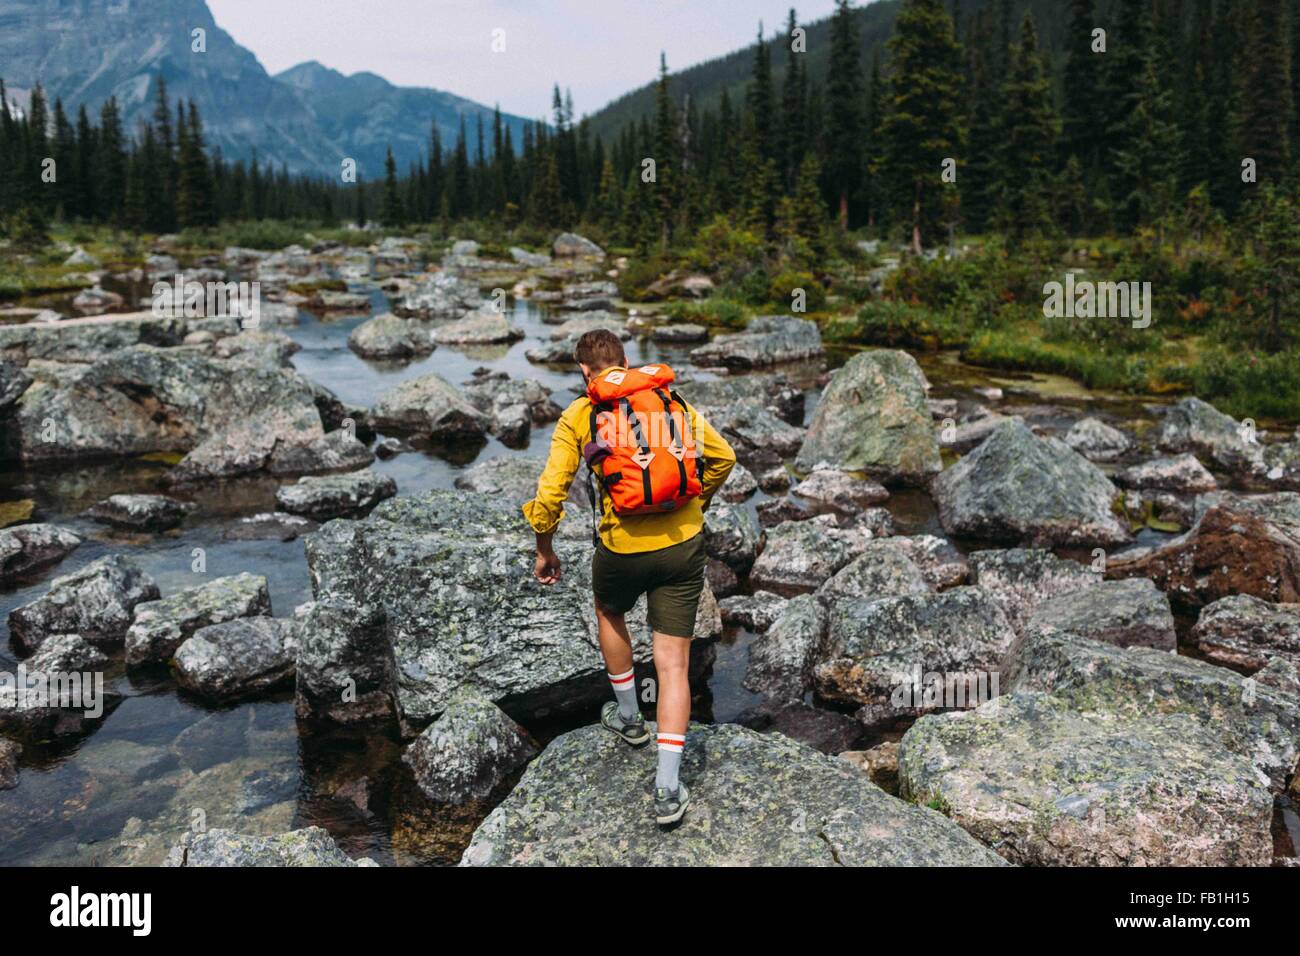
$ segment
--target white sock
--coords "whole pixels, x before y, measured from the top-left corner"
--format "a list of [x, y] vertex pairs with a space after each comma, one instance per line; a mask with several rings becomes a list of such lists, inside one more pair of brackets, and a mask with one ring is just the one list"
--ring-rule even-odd
[[655, 783], [655, 788], [664, 788], [671, 792], [677, 791], [679, 787], [679, 770], [684, 746], [685, 736], [660, 732], [657, 736], [658, 754], [658, 764]]
[[626, 721], [633, 721], [639, 713], [639, 709], [636, 699], [636, 689], [633, 668], [620, 675], [608, 675], [615, 694], [619, 709], [620, 716]]

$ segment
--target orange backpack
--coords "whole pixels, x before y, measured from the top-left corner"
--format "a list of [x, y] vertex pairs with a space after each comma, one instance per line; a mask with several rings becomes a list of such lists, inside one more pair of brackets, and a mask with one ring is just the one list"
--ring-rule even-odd
[[[592, 441], [582, 450], [591, 475], [596, 475], [599, 486], [610, 498], [614, 513], [624, 516], [674, 511], [702, 492], [697, 449], [691, 430], [689, 411], [682, 399], [668, 388], [676, 377], [670, 367], [660, 364], [630, 369], [613, 368], [590, 380], [586, 393], [592, 403], [591, 420]], [[593, 507], [599, 510], [596, 493], [588, 485]]]

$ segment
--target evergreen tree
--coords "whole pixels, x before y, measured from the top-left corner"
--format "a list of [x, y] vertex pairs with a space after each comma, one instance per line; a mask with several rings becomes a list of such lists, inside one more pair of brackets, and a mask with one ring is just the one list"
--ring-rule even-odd
[[1290, 127], [1293, 116], [1291, 54], [1289, 46], [1292, 19], [1287, 0], [1255, 0], [1253, 24], [1249, 36], [1246, 60], [1247, 69], [1242, 128], [1242, 147], [1245, 155], [1256, 160], [1260, 181], [1278, 182], [1290, 167]]
[[385, 178], [381, 216], [381, 221], [383, 225], [390, 227], [400, 226], [404, 221], [403, 205], [399, 191], [396, 169], [396, 165], [390, 144], [387, 150], [385, 162]]
[[859, 185], [864, 159], [862, 144], [862, 89], [859, 48], [854, 13], [848, 0], [838, 0], [831, 28], [831, 45], [827, 80], [826, 177], [837, 212], [840, 228], [845, 231], [849, 226], [850, 200]]
[[1027, 11], [1022, 23], [1020, 40], [1013, 50], [1002, 94], [1006, 111], [1002, 129], [1003, 143], [1000, 217], [1013, 241], [1048, 230], [1051, 225], [1050, 201], [1060, 127], [1052, 96], [1051, 82], [1039, 53], [1037, 31], [1031, 14]]

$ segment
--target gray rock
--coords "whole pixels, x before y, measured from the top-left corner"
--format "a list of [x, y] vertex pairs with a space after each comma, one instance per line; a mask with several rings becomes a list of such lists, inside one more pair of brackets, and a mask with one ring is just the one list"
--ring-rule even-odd
[[538, 753], [527, 732], [490, 701], [470, 689], [453, 695], [442, 715], [425, 729], [405, 750], [401, 759], [410, 768], [421, 790], [431, 800], [442, 803], [463, 803], [487, 798], [507, 779]]
[[856, 600], [870, 600], [916, 593], [927, 593], [934, 590], [918, 565], [912, 561], [910, 553], [893, 538], [868, 542], [863, 551], [818, 588], [815, 595], [824, 603], [830, 604], [841, 599]]
[[651, 339], [656, 342], [665, 343], [693, 343], [708, 340], [708, 331], [706, 327], [690, 323], [655, 326], [651, 331]]
[[753, 474], [744, 465], [737, 462], [733, 467], [727, 479], [717, 493], [719, 498], [723, 501], [735, 504], [744, 502], [754, 495], [758, 489], [758, 484]]
[[375, 456], [365, 444], [358, 440], [350, 429], [342, 428], [329, 432], [307, 445], [278, 448], [272, 455], [266, 469], [275, 476], [310, 475], [349, 471], [365, 468], [374, 462]]
[[875, 482], [857, 477], [847, 472], [831, 468], [818, 468], [789, 490], [791, 494], [811, 502], [844, 511], [854, 511], [878, 504], [888, 499], [889, 493], [884, 487]]
[[66, 528], [58, 525], [40, 523], [33, 523], [0, 529], [0, 585], [7, 584], [27, 575], [59, 563], [80, 546], [82, 538]]
[[796, 467], [806, 472], [823, 462], [848, 471], [860, 472], [889, 484], [921, 484], [940, 472], [942, 465], [937, 437], [926, 402], [927, 381], [914, 359], [903, 351], [877, 350], [857, 354], [838, 370], [825, 388], [796, 461]]
[[1273, 604], [1250, 595], [1229, 595], [1203, 608], [1190, 636], [1201, 654], [1215, 663], [1253, 673], [1279, 658], [1300, 665], [1300, 604]]
[[803, 431], [785, 422], [771, 409], [755, 400], [744, 400], [728, 406], [694, 406], [705, 418], [731, 445], [739, 460], [754, 468], [771, 467], [796, 452], [803, 440]]
[[365, 358], [407, 358], [426, 355], [437, 349], [434, 334], [438, 326], [430, 322], [409, 318], [403, 318], [391, 313], [383, 313], [355, 327], [349, 335], [348, 344], [350, 349]]
[[553, 243], [553, 252], [556, 258], [591, 257], [603, 258], [605, 254], [603, 249], [592, 241], [578, 234], [566, 232], [557, 236]]
[[487, 307], [472, 312], [460, 319], [446, 325], [440, 326], [433, 334], [433, 342], [442, 345], [465, 345], [510, 342], [523, 338], [524, 334], [519, 328], [508, 321], [504, 314], [491, 307]]
[[769, 494], [780, 494], [788, 491], [791, 485], [791, 476], [784, 466], [777, 466], [766, 471], [758, 476], [758, 482], [760, 489]]
[[823, 639], [826, 629], [826, 609], [814, 596], [805, 594], [793, 597], [783, 606], [781, 613], [764, 634], [751, 643], [748, 665], [743, 682], [746, 689], [780, 700], [800, 702], [812, 687], [812, 668], [815, 651]]
[[391, 299], [393, 312], [399, 316], [427, 319], [455, 318], [483, 304], [482, 296], [474, 284], [447, 272], [442, 272], [422, 280], [412, 287]]
[[803, 521], [787, 521], [767, 531], [765, 546], [750, 572], [750, 582], [755, 586], [785, 594], [814, 590], [862, 552], [873, 539], [871, 531], [851, 527], [841, 528], [832, 515], [820, 515]]
[[[539, 479], [545, 465], [545, 459], [525, 456], [508, 456], [477, 462], [458, 476], [454, 483], [456, 488], [489, 496], [508, 504], [519, 506], [535, 497]], [[569, 505], [557, 531], [559, 537], [580, 537], [590, 541], [590, 526], [591, 506], [585, 490], [585, 465], [570, 487], [567, 499]]]
[[1249, 757], [1278, 793], [1284, 790], [1295, 771], [1300, 749], [1300, 697], [1296, 693], [1194, 658], [1148, 648], [1120, 648], [1043, 626], [1030, 630], [1007, 655], [1007, 681], [1011, 689], [1048, 692], [1080, 711], [1095, 711], [1140, 717], [1172, 713], [1188, 713], [1220, 738], [1229, 749]]
[[453, 386], [433, 372], [423, 376], [403, 382], [383, 394], [370, 412], [371, 425], [378, 430], [427, 435], [435, 439], [450, 440], [483, 436], [491, 420], [476, 408]]
[[1186, 454], [1171, 458], [1156, 459], [1124, 469], [1116, 475], [1115, 481], [1120, 487], [1139, 489], [1154, 489], [1185, 493], [1196, 493], [1212, 491], [1217, 488], [1217, 482], [1193, 454]]
[[765, 632], [782, 613], [787, 599], [768, 591], [760, 590], [751, 595], [737, 595], [720, 600], [719, 606], [724, 623], [741, 626], [755, 633]]
[[1264, 468], [1263, 447], [1256, 441], [1250, 441], [1245, 430], [1240, 423], [1198, 398], [1189, 397], [1172, 406], [1167, 413], [1157, 442], [1162, 451], [1177, 453], [1190, 452], [1220, 470], [1237, 475], [1247, 475], [1262, 472]]
[[117, 494], [99, 502], [87, 512], [93, 520], [119, 528], [140, 531], [164, 531], [178, 526], [189, 512], [194, 511], [194, 505], [164, 495], [144, 494]]
[[393, 653], [387, 629], [387, 617], [382, 606], [358, 605], [341, 596], [328, 596], [315, 601], [304, 616], [298, 640], [295, 664], [296, 680], [296, 713], [301, 718], [315, 717], [338, 723], [354, 723], [392, 717], [395, 713], [397, 679]]
[[934, 479], [932, 490], [945, 531], [950, 535], [1037, 546], [1104, 547], [1126, 543], [1131, 539], [1128, 531], [1111, 510], [1118, 491], [1098, 468], [1058, 440], [1037, 438], [1023, 422], [1013, 420], [1000, 425], [977, 449]]
[[20, 368], [11, 362], [0, 360], [0, 416], [19, 400], [33, 380]]
[[531, 425], [548, 423], [560, 419], [563, 410], [551, 399], [551, 390], [533, 379], [511, 379], [505, 372], [492, 372], [478, 375], [463, 385], [463, 395], [468, 402], [490, 418], [489, 431], [509, 447], [527, 447]]
[[509, 249], [509, 253], [515, 262], [529, 268], [541, 268], [551, 265], [551, 256], [539, 253], [533, 253], [516, 246]]
[[[825, 699], [864, 705], [857, 715], [867, 725], [877, 725], [935, 709], [967, 706], [981, 695], [997, 696], [1002, 661], [1015, 638], [1009, 623], [993, 596], [975, 587], [962, 587], [935, 594], [917, 593], [879, 599], [840, 600], [829, 611], [827, 636], [816, 655], [813, 674], [817, 691]], [[938, 674], [942, 694], [932, 701], [928, 692], [930, 674]]]
[[185, 641], [175, 653], [173, 665], [178, 685], [210, 702], [226, 702], [256, 696], [292, 680], [296, 655], [296, 622], [289, 620], [261, 616], [230, 620], [201, 628]]
[[120, 695], [103, 687], [101, 674], [110, 664], [110, 659], [78, 634], [56, 634], [45, 639], [36, 652], [21, 663], [27, 679], [25, 690], [30, 695], [19, 699], [17, 681], [7, 682], [0, 690], [0, 731], [35, 741], [44, 741], [62, 737], [83, 735], [120, 701]]
[[1069, 430], [1063, 440], [1071, 448], [1091, 461], [1112, 461], [1126, 453], [1133, 443], [1125, 433], [1094, 418], [1088, 417], [1077, 421]]
[[753, 565], [761, 543], [761, 532], [751, 512], [742, 505], [732, 505], [725, 502], [713, 502], [705, 513], [703, 531], [707, 555], [721, 561], [743, 576]]
[[787, 424], [798, 427], [802, 426], [805, 410], [805, 399], [803, 390], [793, 385], [783, 373], [750, 373], [705, 380], [680, 381], [676, 389], [687, 403], [702, 411], [711, 419], [722, 417], [728, 408], [740, 404], [756, 404], [765, 408]]
[[940, 815], [890, 797], [846, 763], [774, 734], [764, 735], [735, 725], [691, 726], [681, 772], [692, 789], [692, 808], [680, 825], [667, 833], [654, 824], [646, 782], [653, 769], [654, 753], [627, 747], [596, 725], [558, 736], [528, 768], [518, 786], [475, 832], [461, 865], [771, 865], [775, 866], [958, 865], [995, 865], [1002, 862]]
[[84, 315], [95, 315], [123, 307], [124, 301], [123, 297], [116, 293], [102, 289], [97, 286], [93, 288], [82, 290], [73, 300], [72, 304], [74, 309]]
[[234, 335], [218, 339], [213, 344], [212, 352], [215, 357], [237, 364], [269, 368], [287, 368], [291, 366], [291, 357], [302, 349], [296, 341], [282, 333], [270, 331], [246, 330]]
[[20, 324], [0, 324], [0, 357], [23, 367], [38, 359], [80, 363], [92, 363], [116, 351], [138, 345], [179, 346], [186, 336], [195, 332], [210, 332], [217, 336], [235, 335], [239, 330], [239, 320], [233, 317], [193, 318], [156, 317], [150, 311], [48, 322], [28, 322]]
[[377, 474], [367, 469], [361, 471], [337, 475], [303, 477], [294, 485], [282, 486], [276, 493], [277, 504], [283, 511], [321, 521], [333, 518], [365, 514], [379, 502], [396, 494], [397, 486], [391, 476]]
[[980, 550], [969, 555], [970, 583], [992, 593], [1018, 634], [1038, 606], [1056, 596], [1099, 585], [1104, 578], [1087, 566], [1058, 557], [1049, 551], [1036, 549]]
[[1193, 866], [1268, 865], [1272, 858], [1271, 823], [1273, 797], [1247, 758], [1231, 751], [1189, 715], [1181, 713], [1137, 717], [1077, 711], [1061, 700], [1041, 693], [1023, 692], [996, 699], [971, 712], [924, 716], [905, 734], [898, 753], [901, 795], [940, 806], [951, 819], [1014, 863], [1029, 865], [1122, 865]]
[[200, 833], [187, 831], [180, 843], [171, 849], [164, 865], [171, 867], [334, 867], [375, 866], [367, 857], [353, 862], [338, 846], [326, 830], [313, 826], [271, 837], [241, 834], [222, 828], [213, 828]]
[[525, 350], [525, 356], [528, 361], [540, 364], [571, 364], [575, 362], [574, 351], [578, 336], [575, 335], [560, 341], [551, 341]]
[[245, 572], [237, 575], [218, 578], [204, 584], [182, 590], [162, 599], [145, 603], [136, 608], [134, 620], [126, 634], [126, 660], [129, 665], [167, 662], [185, 641], [201, 628], [238, 618], [270, 614], [271, 608], [266, 577]]
[[11, 789], [17, 786], [18, 780], [18, 759], [22, 752], [21, 745], [11, 740], [0, 738], [0, 791]]
[[46, 594], [34, 601], [11, 611], [8, 620], [11, 636], [25, 653], [34, 652], [46, 638], [56, 634], [78, 633], [95, 644], [107, 645], [121, 642], [132, 622], [134, 610], [139, 603], [157, 600], [159, 592], [154, 580], [131, 561], [118, 555], [108, 555], [69, 574], [55, 578]]
[[1147, 579], [1110, 581], [1050, 598], [1041, 603], [1028, 619], [1028, 628], [1047, 626], [1072, 635], [1125, 647], [1139, 646], [1174, 651], [1177, 645], [1174, 620], [1167, 598]]
[[852, 716], [829, 710], [799, 701], [786, 701], [767, 699], [737, 715], [734, 723], [767, 734], [777, 734], [806, 745], [824, 754], [836, 754], [857, 744], [863, 735], [863, 728]]
[[240, 519], [232, 526], [223, 531], [223, 537], [229, 540], [259, 540], [270, 539], [288, 542], [313, 531], [318, 527], [317, 523], [303, 517], [282, 512], [265, 512]]
[[698, 366], [715, 366], [740, 371], [819, 357], [823, 351], [820, 333], [816, 324], [809, 320], [776, 315], [754, 317], [743, 332], [719, 335], [707, 344], [692, 350], [691, 361]]
[[920, 570], [927, 583], [935, 590], [942, 590], [966, 583], [969, 575], [968, 559], [950, 542], [943, 538], [932, 535], [922, 535], [891, 537], [893, 533], [892, 518], [885, 509], [875, 509], [876, 513], [883, 512], [882, 519], [890, 519], [879, 524], [865, 520], [873, 517], [872, 511], [865, 513], [859, 522], [873, 528], [877, 537], [888, 538], [893, 546], [901, 550]]
[[626, 326], [626, 320], [615, 314], [607, 312], [595, 312], [584, 316], [568, 319], [551, 330], [550, 336], [553, 341], [560, 342], [578, 338], [589, 331], [602, 330], [610, 331], [624, 340], [630, 339], [631, 335]]
[[[564, 572], [559, 583], [547, 588], [532, 579], [535, 537], [515, 504], [457, 492], [438, 491], [386, 501], [362, 521], [331, 521], [307, 540], [308, 563], [317, 602], [340, 600], [384, 609], [387, 618], [372, 642], [386, 646], [395, 666], [397, 714], [404, 729], [413, 734], [439, 716], [455, 689], [471, 685], [519, 720], [581, 708], [608, 698], [608, 681], [595, 639], [595, 619], [590, 597], [590, 543], [556, 541]], [[650, 661], [643, 600], [627, 615], [637, 662]], [[707, 638], [721, 632], [717, 604], [706, 591], [696, 623], [696, 635]], [[316, 642], [309, 625], [302, 640], [314, 659], [311, 673], [326, 672], [334, 652], [329, 639]], [[709, 646], [697, 643], [692, 666], [708, 665]], [[337, 653], [344, 654], [358, 642], [344, 634]], [[304, 684], [303, 652], [299, 654], [299, 690]]]

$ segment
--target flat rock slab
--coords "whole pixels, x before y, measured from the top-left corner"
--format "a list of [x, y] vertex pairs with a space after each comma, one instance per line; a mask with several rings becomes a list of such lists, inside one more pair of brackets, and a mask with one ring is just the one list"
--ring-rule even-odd
[[189, 512], [195, 509], [193, 505], [165, 495], [139, 494], [118, 494], [109, 497], [95, 504], [88, 513], [92, 520], [118, 528], [139, 531], [164, 531], [178, 526]]
[[276, 495], [277, 504], [283, 511], [320, 521], [336, 517], [354, 516], [366, 513], [379, 502], [396, 494], [397, 484], [391, 476], [378, 474], [367, 470], [338, 475], [304, 477], [295, 484], [280, 487]]
[[118, 555], [111, 555], [99, 559], [69, 574], [54, 579], [47, 593], [33, 602], [12, 610], [8, 619], [11, 635], [23, 652], [33, 653], [47, 637], [57, 634], [76, 633], [97, 644], [109, 645], [121, 642], [132, 622], [136, 605], [156, 600], [160, 595], [155, 581], [131, 561]]
[[799, 361], [820, 356], [823, 350], [818, 324], [808, 320], [784, 316], [759, 316], [752, 319], [744, 332], [719, 335], [709, 343], [691, 351], [691, 361], [698, 366], [723, 366], [734, 371], [747, 371], [755, 368]]
[[376, 865], [370, 859], [351, 860], [337, 845], [327, 831], [319, 827], [309, 827], [272, 837], [240, 834], [227, 829], [214, 828], [201, 833], [187, 832], [182, 841], [169, 852], [164, 865], [171, 867], [343, 867]]
[[258, 616], [222, 622], [199, 629], [181, 645], [174, 658], [173, 665], [179, 685], [207, 701], [223, 702], [252, 697], [290, 681], [293, 676], [296, 650], [295, 621]]
[[1023, 865], [1198, 866], [1270, 865], [1273, 796], [1247, 757], [1227, 749], [1215, 735], [1185, 713], [1142, 717], [1079, 711], [1051, 695], [1026, 692], [1001, 697], [973, 711], [921, 717], [903, 738], [898, 756], [901, 794], [942, 808], [951, 819], [1010, 861]]
[[518, 786], [477, 829], [461, 865], [788, 866], [999, 865], [1002, 861], [937, 813], [890, 797], [852, 766], [777, 735], [764, 735], [735, 725], [691, 726], [681, 772], [692, 793], [692, 806], [681, 823], [668, 831], [654, 824], [650, 790], [656, 758], [652, 749], [632, 749], [598, 726], [584, 727], [555, 739], [528, 769]]
[[1192, 632], [1192, 639], [1205, 657], [1218, 664], [1253, 671], [1263, 668], [1276, 658], [1282, 658], [1295, 666], [1300, 666], [1300, 604], [1273, 604], [1249, 595], [1236, 595], [1223, 598], [1204, 608]]
[[1148, 579], [1136, 578], [1104, 582], [1097, 586], [1074, 591], [1051, 598], [1039, 605], [1029, 620], [1029, 626], [1048, 626], [1081, 637], [1113, 644], [1120, 647], [1143, 646], [1174, 652], [1177, 642], [1174, 619], [1167, 597]]
[[201, 628], [243, 617], [271, 614], [271, 607], [267, 581], [264, 576], [244, 572], [238, 575], [218, 578], [204, 584], [182, 590], [162, 599], [145, 603], [136, 608], [134, 620], [126, 634], [126, 659], [128, 664], [161, 663], [170, 659], [185, 641]]

